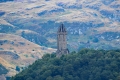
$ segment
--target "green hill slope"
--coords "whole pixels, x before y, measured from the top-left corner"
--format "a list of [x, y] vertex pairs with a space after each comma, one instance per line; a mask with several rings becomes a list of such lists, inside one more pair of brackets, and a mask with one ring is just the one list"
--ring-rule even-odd
[[20, 73], [18, 74], [10, 80], [120, 80], [120, 68], [119, 70], [120, 64], [120, 50], [111, 50], [107, 51], [103, 50], [96, 50], [84, 49], [76, 53], [74, 52], [68, 55], [64, 55], [59, 58], [55, 57], [55, 54], [49, 55], [51, 54], [44, 55], [43, 58], [38, 60]]

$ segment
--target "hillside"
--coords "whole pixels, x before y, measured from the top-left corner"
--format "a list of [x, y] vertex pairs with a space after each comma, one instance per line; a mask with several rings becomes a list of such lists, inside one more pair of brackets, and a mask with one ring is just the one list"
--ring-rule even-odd
[[29, 41], [17, 35], [9, 34], [0, 33], [0, 38], [1, 36], [0, 41], [0, 64], [2, 64], [8, 71], [9, 72], [5, 73], [5, 77], [9, 77], [14, 75], [25, 68], [26, 67], [31, 64], [36, 60], [42, 57], [43, 55], [43, 54], [47, 53], [51, 53], [55, 51], [55, 50], [51, 48], [47, 48], [42, 46], [40, 46]]
[[[0, 25], [1, 30], [0, 32], [9, 33], [13, 32], [11, 33], [15, 34], [19, 32], [17, 31], [24, 30], [29, 30], [33, 32], [36, 32], [38, 35], [32, 33], [21, 35], [20, 36], [24, 37], [24, 38], [37, 44], [40, 45], [48, 47], [56, 48], [56, 34], [57, 28], [62, 22], [66, 26], [68, 33], [68, 47], [69, 47], [71, 51], [76, 50], [78, 50], [82, 48], [86, 48], [103, 49], [115, 49], [120, 47], [120, 1], [118, 0], [88, 0], [60, 0], [15, 0], [11, 2], [1, 3], [0, 4]], [[5, 28], [5, 27], [9, 27], [9, 30]], [[40, 37], [41, 38], [43, 39], [41, 41]], [[23, 32], [19, 33], [22, 34], [22, 33]]]
[[21, 72], [12, 78], [11, 80], [119, 80], [120, 78], [120, 68], [119, 70], [120, 64], [120, 50], [111, 50], [107, 51], [103, 50], [95, 50], [87, 49], [83, 49], [77, 53], [73, 52], [70, 54], [61, 56], [60, 58], [55, 57], [55, 54], [48, 54], [43, 56], [42, 59], [37, 60], [37, 61]]
[[68, 45], [67, 45], [70, 51], [77, 51], [83, 48], [112, 50], [115, 49], [120, 49], [120, 1], [118, 0], [1, 0], [0, 3], [0, 63], [3, 67], [0, 66], [1, 70], [5, 66], [4, 70], [8, 70], [7, 75], [6, 73], [1, 75], [0, 74], [0, 79], [5, 79], [5, 77], [9, 79], [10, 76], [14, 75], [25, 68], [27, 66], [31, 64], [36, 60], [42, 57], [44, 53], [50, 53], [54, 52], [57, 47], [56, 40], [57, 36], [56, 35], [58, 28], [61, 23], [63, 23], [67, 29], [68, 33], [67, 40]]

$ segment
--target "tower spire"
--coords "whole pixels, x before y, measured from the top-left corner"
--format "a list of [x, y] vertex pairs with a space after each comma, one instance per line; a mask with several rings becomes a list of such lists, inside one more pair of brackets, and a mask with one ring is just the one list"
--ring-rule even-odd
[[61, 24], [58, 30], [58, 32], [66, 32], [66, 30], [63, 24]]
[[67, 43], [66, 38], [67, 32], [65, 26], [62, 24], [61, 24], [58, 29], [57, 36], [57, 56], [59, 56], [63, 54], [68, 54], [69, 52], [69, 50], [67, 48]]

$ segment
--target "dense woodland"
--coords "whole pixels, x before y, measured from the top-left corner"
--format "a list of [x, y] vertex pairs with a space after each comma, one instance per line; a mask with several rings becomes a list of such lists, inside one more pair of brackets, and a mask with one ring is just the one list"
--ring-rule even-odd
[[62, 55], [62, 56], [58, 58], [55, 54], [47, 54], [42, 57], [43, 58], [36, 61], [31, 65], [27, 68], [15, 76], [10, 79], [13, 80], [120, 80], [120, 50], [97, 50], [87, 49], [83, 49], [78, 52], [73, 52], [67, 55]]

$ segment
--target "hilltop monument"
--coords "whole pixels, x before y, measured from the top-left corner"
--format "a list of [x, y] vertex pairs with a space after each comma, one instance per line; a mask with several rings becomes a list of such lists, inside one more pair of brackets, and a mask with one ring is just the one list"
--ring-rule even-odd
[[68, 48], [67, 47], [67, 39], [66, 41], [67, 37], [66, 39], [67, 32], [65, 26], [62, 24], [61, 24], [58, 29], [57, 36], [57, 56], [60, 56], [64, 54], [68, 54], [69, 52]]

